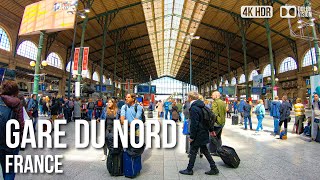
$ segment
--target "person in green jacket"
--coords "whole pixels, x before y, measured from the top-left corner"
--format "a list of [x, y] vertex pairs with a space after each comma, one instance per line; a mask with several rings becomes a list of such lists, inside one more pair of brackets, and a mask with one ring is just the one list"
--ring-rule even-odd
[[[224, 128], [226, 116], [227, 106], [225, 102], [220, 99], [221, 95], [219, 91], [214, 91], [212, 94], [212, 100], [213, 98], [212, 107], [212, 112], [216, 115], [217, 119], [214, 126], [214, 131], [216, 135], [217, 141], [218, 144], [215, 144], [209, 145], [211, 153], [213, 153], [213, 155], [215, 155], [217, 147], [219, 147], [223, 144], [222, 143], [221, 137], [223, 126]], [[210, 147], [211, 146], [213, 147]]]
[[181, 117], [182, 113], [182, 108], [181, 99], [178, 99], [177, 102], [176, 106], [178, 107], [179, 120], [181, 123], [181, 119], [182, 115]]

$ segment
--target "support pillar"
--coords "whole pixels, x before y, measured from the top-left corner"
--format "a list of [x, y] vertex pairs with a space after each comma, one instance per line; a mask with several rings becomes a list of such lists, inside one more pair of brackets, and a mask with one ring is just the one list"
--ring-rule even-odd
[[103, 78], [104, 70], [103, 72], [104, 66], [104, 59], [105, 55], [106, 41], [107, 35], [108, 19], [108, 15], [107, 15], [104, 20], [103, 29], [103, 39], [102, 52], [100, 64], [100, 96], [102, 99], [102, 92]]
[[40, 35], [39, 40], [37, 56], [35, 68], [34, 79], [33, 90], [33, 94], [39, 95], [38, 94], [38, 93], [40, 77], [39, 73], [40, 73], [41, 56], [42, 52], [43, 42], [45, 33], [44, 31], [40, 31]]
[[242, 39], [242, 45], [244, 61], [244, 71], [246, 82], [246, 97], [248, 100], [249, 96], [249, 78], [248, 74], [247, 59], [247, 49], [246, 44], [247, 46], [246, 37], [246, 33], [251, 24], [251, 22], [247, 20], [243, 19], [239, 16], [234, 16], [234, 20], [237, 24], [240, 30]]
[[66, 86], [65, 87], [66, 83], [66, 78], [67, 80], [66, 75], [67, 74], [64, 74], [59, 82], [59, 86], [58, 95], [62, 97], [65, 96], [65, 92]]

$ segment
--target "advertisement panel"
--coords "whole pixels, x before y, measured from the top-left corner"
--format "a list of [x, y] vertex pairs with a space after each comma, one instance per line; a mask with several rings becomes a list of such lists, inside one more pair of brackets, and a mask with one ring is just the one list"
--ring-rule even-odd
[[77, 6], [78, 0], [63, 0], [65, 1], [57, 0], [46, 0], [40, 1], [26, 6], [24, 12], [19, 31], [19, 35], [27, 35], [38, 34], [42, 31], [46, 31], [47, 33], [60, 31], [74, 28], [75, 16], [76, 13], [67, 13], [70, 12], [74, 12]]
[[88, 61], [89, 51], [89, 47], [84, 47], [83, 49], [83, 53], [82, 68], [82, 76], [86, 76], [88, 72]]

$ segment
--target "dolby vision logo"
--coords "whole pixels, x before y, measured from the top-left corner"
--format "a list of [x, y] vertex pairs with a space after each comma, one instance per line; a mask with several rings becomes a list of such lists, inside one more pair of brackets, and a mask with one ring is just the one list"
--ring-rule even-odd
[[281, 6], [280, 9], [280, 17], [283, 18], [295, 18], [297, 15], [297, 11], [296, 6]]

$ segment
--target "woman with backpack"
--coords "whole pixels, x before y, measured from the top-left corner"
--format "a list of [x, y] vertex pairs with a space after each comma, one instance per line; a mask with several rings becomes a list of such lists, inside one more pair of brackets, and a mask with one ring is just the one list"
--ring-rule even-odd
[[261, 130], [263, 130], [263, 127], [262, 122], [265, 116], [265, 108], [263, 102], [262, 98], [261, 100], [260, 98], [259, 103], [256, 107], [255, 112], [256, 116], [257, 114], [258, 124], [256, 129], [256, 133], [257, 133]]
[[12, 81], [5, 81], [2, 85], [0, 97], [0, 110], [1, 114], [0, 119], [0, 165], [3, 169], [3, 171], [0, 171], [1, 174], [0, 179], [15, 179], [15, 173], [13, 167], [15, 167], [15, 163], [12, 157], [9, 159], [9, 163], [11, 163], [11, 168], [9, 168], [9, 172], [4, 171], [4, 168], [7, 167], [6, 156], [9, 155], [18, 155], [20, 147], [14, 148], [9, 148], [6, 143], [7, 136], [6, 133], [6, 122], [11, 119], [15, 119], [19, 122], [20, 128], [20, 135], [22, 136], [24, 125], [23, 110], [23, 106], [19, 98], [18, 99], [19, 88], [16, 82]]
[[[119, 120], [120, 118], [120, 109], [118, 109], [117, 104], [115, 100], [116, 99], [110, 99], [107, 104], [108, 104], [107, 107], [104, 108], [102, 112], [101, 119], [101, 120], [105, 120], [106, 136], [110, 133], [113, 133], [114, 120]], [[102, 157], [102, 161], [105, 161], [107, 157], [107, 147], [106, 142], [103, 148], [104, 150], [104, 156]]]

